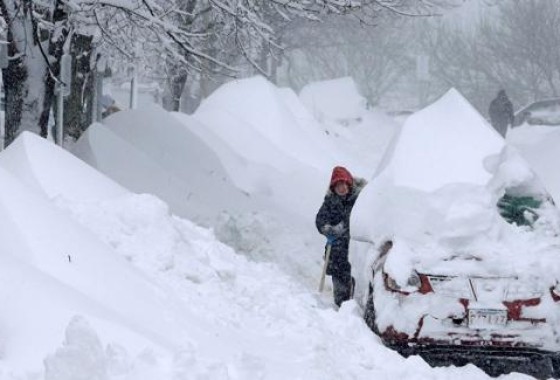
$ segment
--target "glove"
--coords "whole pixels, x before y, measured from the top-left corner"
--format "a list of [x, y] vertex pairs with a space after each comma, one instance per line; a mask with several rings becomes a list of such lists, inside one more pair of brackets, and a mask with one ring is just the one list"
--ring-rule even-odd
[[335, 241], [337, 238], [337, 237], [331, 234], [327, 234], [329, 235], [326, 235], [327, 240], [327, 244], [330, 245], [332, 245]]
[[334, 226], [327, 224], [322, 228], [322, 232], [327, 238], [328, 240], [328, 236], [331, 235], [336, 238], [337, 237], [339, 237], [344, 234], [346, 230], [343, 222], [341, 222]]

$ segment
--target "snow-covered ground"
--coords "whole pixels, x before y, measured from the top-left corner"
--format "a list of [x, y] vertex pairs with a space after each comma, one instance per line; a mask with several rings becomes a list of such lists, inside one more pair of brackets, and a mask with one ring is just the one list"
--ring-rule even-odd
[[[0, 240], [2, 247], [0, 258], [0, 378], [9, 380], [278, 379], [482, 379], [488, 377], [472, 364], [462, 368], [431, 368], [417, 356], [406, 359], [385, 348], [363, 322], [361, 308], [352, 300], [335, 311], [330, 293], [316, 294], [324, 242], [314, 228], [314, 216], [322, 201], [333, 164], [343, 164], [357, 174], [371, 178], [396, 127], [385, 115], [360, 109], [354, 124], [318, 123], [291, 90], [278, 89], [259, 77], [230, 83], [211, 96], [192, 117], [168, 113], [155, 107], [113, 114], [104, 125], [93, 125], [72, 150], [75, 156], [28, 132], [0, 154], [0, 211]], [[351, 99], [356, 93], [329, 95]], [[514, 373], [503, 378], [528, 378]]]

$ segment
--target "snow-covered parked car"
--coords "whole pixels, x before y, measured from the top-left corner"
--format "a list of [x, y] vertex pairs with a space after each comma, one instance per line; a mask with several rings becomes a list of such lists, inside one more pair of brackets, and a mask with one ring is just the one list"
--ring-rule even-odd
[[524, 124], [535, 125], [560, 126], [560, 98], [553, 98], [536, 101], [526, 106], [516, 112], [514, 117], [513, 128]]
[[351, 247], [351, 259], [357, 284], [356, 295], [364, 308], [365, 321], [381, 338], [385, 344], [405, 355], [420, 354], [431, 365], [441, 365], [474, 363], [493, 375], [515, 371], [528, 373], [541, 378], [559, 374], [560, 284], [560, 215], [551, 198], [527, 163], [492, 129], [478, 112], [455, 90], [451, 90], [434, 104], [410, 116], [390, 146], [376, 174], [359, 198], [352, 214], [352, 231], [356, 240]]

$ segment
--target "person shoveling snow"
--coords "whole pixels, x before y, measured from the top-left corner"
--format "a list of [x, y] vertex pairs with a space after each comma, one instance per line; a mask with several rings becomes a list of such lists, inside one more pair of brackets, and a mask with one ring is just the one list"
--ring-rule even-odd
[[337, 165], [333, 170], [328, 191], [316, 218], [316, 226], [319, 232], [327, 237], [325, 260], [326, 272], [324, 269], [321, 281], [320, 289], [321, 292], [325, 274], [332, 276], [334, 296], [334, 302], [338, 306], [352, 297], [354, 281], [351, 275], [351, 266], [348, 260], [348, 252], [350, 236], [349, 223], [351, 210], [360, 192], [367, 183], [364, 179], [352, 176], [346, 168]]

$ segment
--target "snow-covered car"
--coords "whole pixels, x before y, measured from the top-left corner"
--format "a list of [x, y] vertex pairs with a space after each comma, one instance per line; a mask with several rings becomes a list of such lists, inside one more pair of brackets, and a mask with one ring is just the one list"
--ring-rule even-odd
[[513, 128], [524, 124], [535, 125], [560, 126], [560, 98], [553, 98], [536, 101], [526, 106], [516, 112], [514, 117]]
[[526, 162], [510, 147], [457, 91], [452, 90], [437, 102], [409, 117], [389, 148], [374, 178], [362, 193], [353, 211], [352, 228], [356, 240], [376, 243], [352, 242], [351, 251], [353, 274], [357, 279], [356, 295], [364, 308], [364, 317], [371, 329], [379, 335], [385, 344], [405, 355], [420, 354], [431, 365], [461, 365], [473, 363], [493, 375], [514, 371], [528, 373], [541, 378], [559, 374], [560, 268], [560, 215], [553, 201]]

